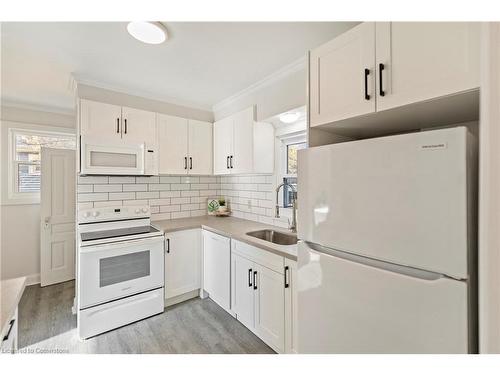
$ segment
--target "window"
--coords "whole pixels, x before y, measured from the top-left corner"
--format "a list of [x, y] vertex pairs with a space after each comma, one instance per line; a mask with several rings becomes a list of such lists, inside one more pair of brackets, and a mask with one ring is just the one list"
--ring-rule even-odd
[[302, 143], [289, 144], [286, 146], [287, 150], [287, 172], [285, 173], [295, 175], [297, 174], [297, 151], [306, 148], [306, 142], [300, 142]]
[[[282, 174], [282, 182], [291, 185], [297, 190], [297, 151], [306, 148], [305, 135], [296, 135], [290, 138], [282, 140], [284, 152]], [[283, 186], [282, 205], [285, 208], [291, 208], [294, 194], [293, 190], [288, 186]]]
[[76, 145], [76, 141], [75, 136], [71, 134], [51, 132], [41, 132], [17, 129], [11, 129], [11, 150], [10, 154], [11, 162], [11, 172], [10, 176], [11, 182], [11, 195], [13, 198], [34, 197], [39, 195], [40, 189], [41, 166], [40, 164], [42, 147], [70, 149], [75, 149]]

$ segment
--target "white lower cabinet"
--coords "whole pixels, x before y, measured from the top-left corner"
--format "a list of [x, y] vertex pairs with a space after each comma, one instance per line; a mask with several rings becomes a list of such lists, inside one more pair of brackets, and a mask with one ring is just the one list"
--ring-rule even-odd
[[204, 230], [203, 231], [203, 288], [209, 295], [211, 299], [227, 311], [230, 312], [230, 286], [231, 250], [230, 239], [226, 237]]
[[298, 328], [297, 324], [298, 320], [297, 285], [297, 262], [289, 259], [285, 259], [285, 353], [290, 354], [298, 354]]
[[0, 333], [2, 338], [0, 344], [0, 353], [10, 353], [14, 354], [18, 348], [18, 311], [17, 307], [14, 314], [11, 318], [9, 322], [4, 329], [5, 331]]
[[201, 229], [193, 229], [174, 232], [165, 234], [165, 299], [173, 298], [198, 289], [201, 287]]
[[241, 242], [233, 240], [231, 258], [231, 288], [232, 292], [231, 307], [238, 320], [258, 336], [278, 353], [293, 353], [294, 351], [285, 347], [285, 342], [288, 342], [287, 337], [291, 334], [293, 316], [286, 320], [286, 312], [292, 310], [285, 304], [291, 302], [291, 298], [286, 298], [287, 290], [291, 285], [288, 281], [289, 269], [286, 273], [287, 279], [285, 279], [285, 259], [280, 256]]

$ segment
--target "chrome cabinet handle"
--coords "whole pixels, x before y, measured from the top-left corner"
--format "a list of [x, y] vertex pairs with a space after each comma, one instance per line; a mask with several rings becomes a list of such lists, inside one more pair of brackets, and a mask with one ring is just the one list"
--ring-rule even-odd
[[248, 279], [249, 287], [252, 287], [252, 269], [249, 269], [248, 272]]
[[284, 273], [284, 287], [287, 288], [289, 287], [289, 279], [288, 275], [289, 271], [289, 266], [285, 266]]
[[256, 284], [257, 271], [254, 271], [253, 274], [253, 289], [256, 290], [257, 290], [257, 282]]

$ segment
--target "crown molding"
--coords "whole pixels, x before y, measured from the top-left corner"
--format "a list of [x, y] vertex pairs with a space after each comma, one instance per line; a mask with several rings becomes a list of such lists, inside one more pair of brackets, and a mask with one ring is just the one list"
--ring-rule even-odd
[[283, 79], [292, 74], [301, 70], [306, 69], [306, 58], [305, 56], [287, 65], [271, 74], [259, 81], [225, 99], [217, 103], [212, 107], [212, 111], [216, 112], [230, 105], [238, 100], [243, 97], [251, 94], [274, 83]]
[[27, 110], [45, 112], [66, 115], [75, 116], [76, 112], [75, 108], [63, 107], [53, 106], [40, 103], [26, 102], [15, 100], [3, 97], [0, 99], [2, 107], [7, 107]]
[[208, 105], [204, 105], [186, 100], [179, 99], [167, 96], [155, 94], [145, 91], [126, 88], [122, 86], [94, 81], [74, 74], [72, 76], [76, 88], [79, 84], [116, 92], [123, 94], [134, 96], [180, 106], [198, 110], [207, 111], [211, 112], [212, 108]]

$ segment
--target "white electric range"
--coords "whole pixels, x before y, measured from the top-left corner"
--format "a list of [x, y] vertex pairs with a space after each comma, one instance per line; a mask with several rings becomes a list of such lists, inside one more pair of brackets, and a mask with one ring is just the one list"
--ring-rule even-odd
[[76, 302], [78, 333], [82, 340], [153, 315], [164, 312], [164, 232], [150, 224], [150, 210], [148, 206], [119, 206], [81, 210], [78, 214], [78, 244]]

